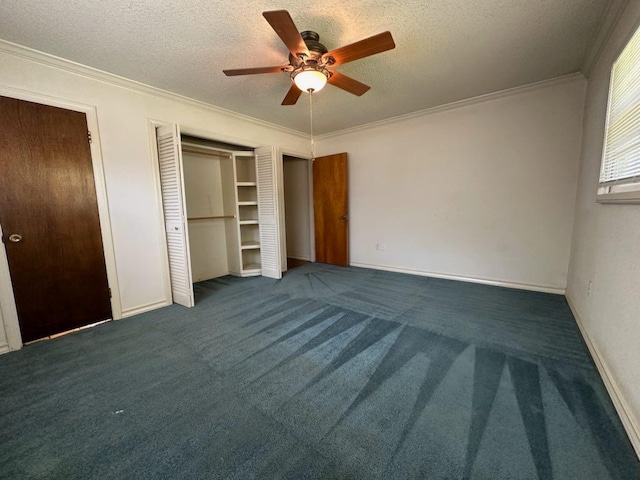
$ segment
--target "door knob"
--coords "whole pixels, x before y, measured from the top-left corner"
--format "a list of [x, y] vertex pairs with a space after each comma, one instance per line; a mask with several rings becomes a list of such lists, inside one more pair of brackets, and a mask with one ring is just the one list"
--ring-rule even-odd
[[16, 243], [20, 242], [22, 240], [22, 236], [18, 234], [11, 234], [9, 237], [9, 241]]

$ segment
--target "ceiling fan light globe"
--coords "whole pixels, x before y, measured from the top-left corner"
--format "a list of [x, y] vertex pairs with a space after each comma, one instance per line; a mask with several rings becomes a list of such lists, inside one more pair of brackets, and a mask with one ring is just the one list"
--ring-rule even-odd
[[316, 70], [303, 70], [295, 75], [293, 79], [296, 86], [302, 91], [306, 92], [310, 90], [314, 92], [320, 91], [327, 83], [327, 76], [323, 72]]

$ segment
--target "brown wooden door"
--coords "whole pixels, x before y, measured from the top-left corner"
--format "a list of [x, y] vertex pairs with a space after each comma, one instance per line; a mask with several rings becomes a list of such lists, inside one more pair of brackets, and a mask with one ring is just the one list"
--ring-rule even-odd
[[86, 114], [0, 96], [0, 219], [23, 342], [29, 341], [111, 318], [111, 309], [86, 120]]
[[349, 265], [348, 232], [349, 221], [348, 212], [348, 181], [347, 152], [316, 158], [313, 163], [313, 195], [315, 231], [316, 262], [345, 266]]

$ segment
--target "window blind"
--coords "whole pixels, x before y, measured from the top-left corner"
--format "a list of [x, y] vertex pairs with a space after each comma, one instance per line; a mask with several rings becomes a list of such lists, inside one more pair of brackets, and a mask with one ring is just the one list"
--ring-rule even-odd
[[602, 166], [600, 176], [600, 185], [614, 185], [640, 182], [640, 28], [634, 34], [629, 42], [613, 65], [611, 79]]

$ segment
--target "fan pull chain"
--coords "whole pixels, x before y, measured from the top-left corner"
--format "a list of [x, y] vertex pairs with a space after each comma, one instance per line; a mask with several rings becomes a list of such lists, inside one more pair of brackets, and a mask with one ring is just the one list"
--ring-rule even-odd
[[312, 161], [315, 160], [315, 149], [313, 133], [313, 108], [312, 95], [313, 91], [311, 88], [309, 91], [310, 119], [310, 126], [311, 148], [311, 157]]

